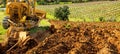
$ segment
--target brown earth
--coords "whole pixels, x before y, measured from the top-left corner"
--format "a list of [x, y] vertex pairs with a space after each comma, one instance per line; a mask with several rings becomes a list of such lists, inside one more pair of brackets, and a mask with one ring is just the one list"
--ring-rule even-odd
[[[15, 54], [120, 54], [120, 23], [116, 22], [99, 22], [95, 23], [91, 22], [92, 23], [75, 22], [59, 21], [50, 21], [52, 25], [55, 25], [55, 28], [51, 28], [50, 32], [51, 32], [53, 33], [46, 38], [43, 36], [41, 37], [44, 37], [43, 40], [40, 41], [38, 45], [30, 49], [27, 49], [25, 52], [23, 52], [22, 48], [16, 48], [12, 50], [15, 51], [13, 50], [19, 51], [24, 53], [17, 53]], [[39, 36], [40, 36], [40, 35], [36, 35]], [[20, 50], [15, 50], [18, 49]], [[39, 32], [37, 33], [39, 34]], [[28, 48], [28, 46], [26, 47]]]

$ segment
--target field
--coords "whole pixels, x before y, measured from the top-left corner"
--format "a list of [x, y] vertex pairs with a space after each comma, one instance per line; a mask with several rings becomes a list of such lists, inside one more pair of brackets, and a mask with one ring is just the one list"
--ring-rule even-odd
[[82, 21], [91, 22], [92, 21], [99, 22], [99, 18], [102, 17], [106, 19], [106, 20], [110, 18], [114, 18], [118, 20], [116, 21], [120, 21], [119, 16], [120, 18], [120, 2], [118, 1], [103, 1], [99, 2], [93, 2], [83, 3], [71, 4], [67, 4], [53, 5], [41, 5], [36, 7], [39, 9], [44, 10], [48, 13], [47, 18], [52, 19], [56, 18], [54, 16], [54, 12], [55, 8], [57, 8], [65, 5], [69, 6], [71, 14], [69, 16], [69, 20], [72, 21]]
[[[51, 5], [39, 5], [38, 4], [37, 9], [39, 9], [43, 10], [47, 12], [47, 18], [50, 19], [56, 19], [54, 16], [54, 12], [55, 8], [57, 8], [65, 5], [69, 6], [70, 10], [71, 15], [70, 13], [69, 17], [69, 21], [78, 21], [82, 22], [80, 21], [85, 22], [94, 22], [92, 21], [96, 22], [100, 22], [99, 18], [102, 17], [106, 20], [109, 19], [113, 18], [116, 19], [117, 22], [119, 22], [120, 20], [119, 16], [120, 18], [120, 2], [118, 1], [101, 1], [99, 2], [93, 2], [83, 3], [69, 4], [65, 4]], [[1, 29], [0, 33], [1, 35], [5, 34], [5, 30], [2, 28], [1, 24], [3, 17], [4, 19], [5, 13], [6, 12], [0, 11], [0, 31]], [[46, 26], [50, 25], [48, 21], [47, 23], [47, 20], [42, 20], [40, 23], [41, 26]]]
[[[31, 29], [30, 32], [31, 32], [28, 36], [20, 38], [18, 39], [21, 41], [16, 40], [16, 38], [9, 38], [9, 40], [6, 38], [8, 41], [7, 45], [4, 45], [7, 43], [0, 43], [0, 54], [120, 54], [120, 16], [120, 1], [100, 1], [98, 2], [79, 3], [71, 4], [67, 4], [49, 5], [38, 5], [37, 8], [43, 10], [47, 12], [47, 19], [45, 19], [41, 20], [39, 29], [38, 27], [34, 28], [37, 30]], [[69, 21], [61, 21], [54, 17], [54, 9], [59, 7], [63, 6], [65, 5], [69, 6], [71, 14], [69, 16]], [[0, 14], [0, 42], [3, 41], [4, 35], [5, 37], [6, 30], [2, 28], [2, 20], [6, 13], [1, 11]], [[100, 22], [99, 18], [103, 17], [102, 18], [106, 19], [104, 20], [115, 19], [117, 20], [114, 22]], [[13, 33], [16, 34], [12, 36], [18, 36], [16, 37], [20, 36], [18, 35], [19, 33]], [[24, 39], [24, 38], [28, 38], [28, 39]], [[32, 39], [29, 39], [30, 37]], [[13, 31], [14, 32], [14, 28]], [[27, 42], [24, 42], [25, 41]]]

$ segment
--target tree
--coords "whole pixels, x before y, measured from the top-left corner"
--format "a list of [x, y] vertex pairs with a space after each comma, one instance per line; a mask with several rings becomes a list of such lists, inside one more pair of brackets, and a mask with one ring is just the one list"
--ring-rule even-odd
[[59, 19], [62, 20], [68, 20], [68, 15], [70, 14], [69, 7], [67, 6], [62, 6], [64, 7], [60, 7], [55, 9], [55, 12], [54, 16]]

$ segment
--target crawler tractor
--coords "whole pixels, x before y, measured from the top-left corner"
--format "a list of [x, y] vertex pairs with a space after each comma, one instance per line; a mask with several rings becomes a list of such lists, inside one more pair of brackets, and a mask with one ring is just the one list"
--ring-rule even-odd
[[35, 42], [31, 44], [35, 44], [35, 45], [37, 44], [37, 40], [36, 40], [30, 36], [30, 29], [38, 27], [38, 24], [40, 20], [46, 18], [46, 12], [45, 12], [41, 10], [36, 9], [35, 6], [35, 2], [37, 1], [33, 0], [7, 0], [6, 3], [6, 10], [7, 16], [3, 19], [3, 23], [2, 24], [4, 29], [7, 29], [7, 33], [6, 35], [7, 37], [5, 41], [3, 46], [9, 45], [13, 45], [11, 46], [9, 46], [6, 52], [10, 52], [11, 50], [17, 46], [23, 47], [28, 41]]

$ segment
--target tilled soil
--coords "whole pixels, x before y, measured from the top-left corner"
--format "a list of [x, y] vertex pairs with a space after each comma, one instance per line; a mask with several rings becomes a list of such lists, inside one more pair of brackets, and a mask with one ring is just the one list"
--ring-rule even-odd
[[51, 28], [52, 34], [50, 36], [46, 38], [42, 41], [36, 46], [34, 48], [30, 49], [27, 51], [21, 54], [24, 54], [52, 54], [120, 54], [120, 23], [114, 22], [108, 22], [90, 23], [74, 22], [69, 22], [65, 21], [67, 22], [61, 21], [51, 21], [51, 24], [55, 26], [55, 29], [52, 25], [53, 28]]
[[[39, 45], [30, 51], [26, 53], [28, 54], [32, 54], [30, 53], [33, 52], [37, 54], [120, 54], [120, 26], [119, 28], [120, 24], [120, 23], [109, 22], [101, 23], [103, 22], [99, 23], [83, 23], [67, 22], [61, 22], [64, 23], [60, 25], [64, 25], [56, 29], [56, 31], [51, 36], [46, 39], [41, 43], [39, 43]], [[56, 24], [56, 26], [59, 26], [59, 24]], [[68, 25], [66, 24], [69, 24], [69, 27], [67, 27]], [[54, 23], [56, 23], [55, 21]]]

